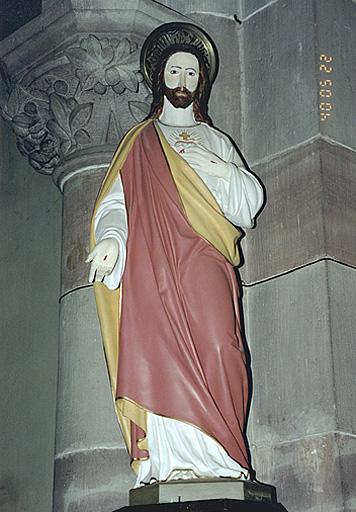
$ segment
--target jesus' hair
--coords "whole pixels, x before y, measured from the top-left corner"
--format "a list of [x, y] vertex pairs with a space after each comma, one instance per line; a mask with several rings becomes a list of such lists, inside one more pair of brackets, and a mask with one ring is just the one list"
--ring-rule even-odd
[[160, 64], [155, 71], [152, 82], [153, 99], [150, 112], [148, 117], [151, 118], [157, 119], [161, 113], [163, 108], [164, 92], [164, 72], [166, 64], [170, 56], [178, 52], [185, 52], [195, 55], [199, 63], [199, 79], [193, 102], [193, 110], [196, 121], [212, 124], [211, 120], [207, 113], [208, 107], [208, 102], [211, 86], [206, 66], [199, 52], [190, 46], [176, 45], [162, 54]]

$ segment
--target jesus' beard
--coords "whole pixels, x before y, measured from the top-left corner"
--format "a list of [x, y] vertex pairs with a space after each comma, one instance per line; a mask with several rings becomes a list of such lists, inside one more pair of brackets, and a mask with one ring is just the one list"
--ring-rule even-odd
[[186, 109], [194, 100], [195, 94], [184, 87], [177, 87], [172, 89], [165, 86], [164, 90], [164, 94], [170, 102], [175, 108], [181, 108]]

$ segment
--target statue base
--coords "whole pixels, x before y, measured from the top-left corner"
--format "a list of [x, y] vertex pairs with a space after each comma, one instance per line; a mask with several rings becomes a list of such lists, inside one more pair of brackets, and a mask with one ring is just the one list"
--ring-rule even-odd
[[155, 505], [167, 503], [173, 503], [212, 500], [233, 500], [248, 501], [270, 503], [276, 503], [276, 491], [274, 487], [256, 482], [246, 481], [242, 481], [231, 478], [208, 478], [206, 479], [180, 480], [165, 482], [159, 482], [130, 490], [129, 500], [130, 506]]
[[130, 491], [130, 506], [121, 508], [119, 512], [287, 512], [285, 508], [277, 502], [276, 491], [275, 487], [256, 482], [240, 481], [230, 478], [215, 478], [217, 479], [182, 480], [167, 482], [161, 482], [144, 486]]
[[219, 500], [214, 500], [192, 501], [143, 505], [132, 506], [124, 507], [113, 512], [286, 512], [288, 511], [279, 503], [262, 502], [247, 500], [221, 499]]

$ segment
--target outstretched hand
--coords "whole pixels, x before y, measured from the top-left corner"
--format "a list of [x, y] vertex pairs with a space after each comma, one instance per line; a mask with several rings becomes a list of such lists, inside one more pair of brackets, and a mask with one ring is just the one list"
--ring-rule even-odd
[[119, 255], [119, 242], [114, 238], [108, 238], [99, 242], [86, 258], [86, 263], [91, 263], [89, 275], [89, 282], [99, 281], [103, 281], [104, 277], [110, 274], [113, 270]]
[[193, 167], [202, 167], [206, 173], [219, 178], [229, 179], [230, 173], [230, 165], [218, 156], [199, 143], [191, 141], [180, 141], [180, 140], [175, 143], [175, 150]]

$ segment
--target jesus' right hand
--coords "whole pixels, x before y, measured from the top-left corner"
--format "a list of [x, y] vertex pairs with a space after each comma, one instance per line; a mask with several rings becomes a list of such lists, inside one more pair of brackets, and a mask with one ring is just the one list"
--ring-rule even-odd
[[119, 242], [114, 238], [108, 238], [100, 241], [90, 253], [86, 260], [87, 263], [91, 263], [89, 275], [89, 282], [99, 281], [99, 282], [103, 281], [104, 277], [110, 274], [113, 270], [119, 255]]

